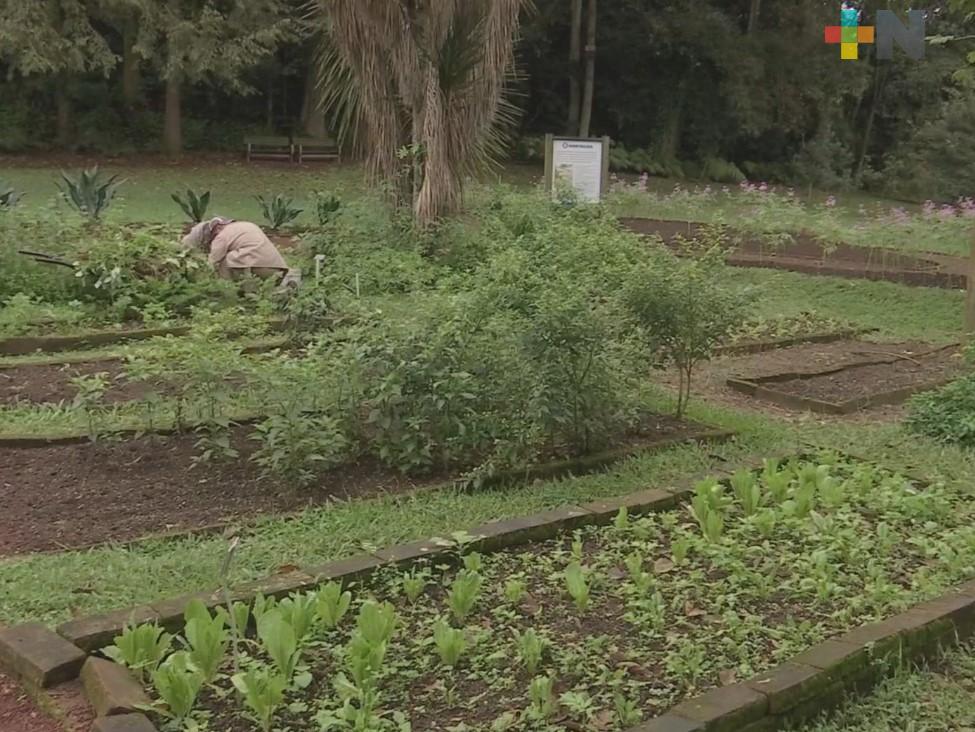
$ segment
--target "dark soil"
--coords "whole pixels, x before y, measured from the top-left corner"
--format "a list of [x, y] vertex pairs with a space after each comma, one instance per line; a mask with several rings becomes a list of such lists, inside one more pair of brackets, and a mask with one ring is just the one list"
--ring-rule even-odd
[[69, 382], [73, 377], [106, 373], [109, 385], [102, 402], [110, 404], [139, 400], [154, 391], [164, 396], [168, 394], [167, 389], [140, 382], [128, 382], [122, 375], [123, 364], [118, 361], [105, 361], [59, 365], [42, 365], [20, 366], [0, 370], [0, 404], [14, 405], [19, 402], [48, 403], [71, 402], [77, 394], [77, 389]]
[[962, 371], [963, 363], [957, 349], [948, 349], [926, 356], [914, 356], [888, 363], [847, 367], [833, 373], [765, 382], [766, 387], [795, 396], [837, 404], [872, 395], [885, 393], [916, 386], [922, 387], [943, 381]]
[[6, 676], [0, 675], [0, 731], [5, 732], [88, 732], [94, 719], [93, 713], [82, 692], [80, 681], [69, 682], [45, 691], [46, 703], [54, 708], [58, 716], [56, 720], [43, 711], [17, 683]]
[[[247, 458], [257, 449], [244, 426], [233, 431], [232, 442], [241, 454], [237, 459], [194, 464], [196, 435], [150, 436], [129, 440], [27, 448], [0, 447], [0, 556], [27, 552], [72, 549], [110, 541], [124, 542], [159, 533], [193, 530], [236, 521], [249, 522], [262, 515], [296, 511], [336, 500], [362, 499], [383, 494], [400, 494], [446, 481], [453, 476], [443, 475], [412, 479], [389, 470], [376, 461], [364, 459], [329, 472], [314, 485], [304, 489], [291, 487], [280, 481], [261, 479], [259, 467]], [[702, 430], [701, 426], [662, 417], [648, 421], [637, 436], [614, 446], [651, 446], [660, 442], [688, 438]]]
[[[847, 244], [826, 244], [803, 232], [792, 234], [793, 241], [788, 243], [766, 241], [752, 232], [723, 228], [729, 250], [726, 261], [735, 266], [768, 268], [849, 278], [891, 281], [911, 285], [963, 289], [967, 283], [967, 263], [963, 258], [946, 255], [906, 254], [885, 248], [852, 246]], [[692, 222], [629, 218], [620, 220], [625, 227], [639, 234], [659, 236], [668, 247], [682, 251], [687, 243], [698, 239], [706, 225]]]

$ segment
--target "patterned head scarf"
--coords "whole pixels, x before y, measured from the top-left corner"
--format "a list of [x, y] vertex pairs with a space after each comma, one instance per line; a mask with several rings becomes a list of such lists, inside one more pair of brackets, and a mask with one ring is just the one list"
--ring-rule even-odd
[[211, 243], [216, 233], [217, 229], [228, 224], [235, 220], [221, 217], [215, 217], [212, 219], [196, 224], [182, 240], [182, 245], [188, 249], [196, 249], [204, 251], [209, 251]]

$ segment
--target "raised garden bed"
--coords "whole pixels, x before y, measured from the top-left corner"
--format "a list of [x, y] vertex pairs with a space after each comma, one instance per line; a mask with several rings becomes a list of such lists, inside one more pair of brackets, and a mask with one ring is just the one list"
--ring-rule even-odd
[[[454, 475], [435, 475], [420, 480], [406, 478], [372, 461], [362, 461], [333, 470], [308, 489], [294, 489], [278, 481], [262, 479], [259, 468], [248, 459], [256, 447], [245, 427], [235, 428], [231, 442], [240, 454], [238, 459], [196, 464], [196, 435], [149, 436], [131, 440], [38, 446], [42, 440], [20, 441], [18, 448], [0, 440], [0, 495], [5, 509], [0, 513], [0, 555], [83, 547], [108, 541], [123, 542], [159, 532], [210, 530], [235, 522], [250, 521], [263, 514], [292, 512], [331, 501], [401, 494], [450, 482]], [[607, 452], [576, 459], [550, 463], [511, 475], [497, 475], [494, 482], [592, 471], [637, 452], [697, 441], [716, 441], [728, 438], [731, 433], [692, 423], [663, 418], [648, 423], [642, 436]]]
[[[911, 354], [897, 353], [820, 370], [727, 378], [728, 386], [750, 396], [791, 408], [829, 414], [846, 414], [876, 406], [902, 403], [913, 394], [942, 386], [957, 377], [962, 367], [956, 344], [924, 352]], [[877, 346], [875, 353], [883, 354], [883, 346]]]
[[[54, 353], [61, 351], [78, 350], [100, 346], [146, 340], [156, 337], [171, 335], [181, 336], [189, 333], [190, 325], [136, 329], [121, 329], [102, 331], [95, 331], [67, 336], [54, 335], [34, 336], [20, 336], [0, 339], [0, 356], [12, 356], [32, 354], [37, 352]], [[285, 324], [283, 320], [275, 320], [270, 325], [271, 330], [281, 330]]]
[[[907, 254], [879, 247], [858, 247], [845, 244], [826, 244], [805, 233], [793, 233], [791, 242], [771, 244], [754, 233], [722, 227], [729, 250], [726, 262], [734, 266], [766, 268], [837, 277], [888, 281], [908, 285], [958, 289], [967, 287], [967, 261], [961, 258], [943, 255]], [[682, 243], [699, 239], [708, 225], [694, 222], [632, 218], [622, 218], [620, 223], [637, 234], [659, 236], [667, 246], [677, 251], [683, 251]]]
[[[93, 653], [117, 639], [125, 622], [157, 622], [176, 634], [195, 617], [190, 653], [211, 678], [189, 706], [215, 730], [252, 730], [254, 716], [232, 692], [230, 677], [239, 671], [237, 688], [252, 689], [258, 680], [285, 677], [267, 726], [297, 730], [328, 729], [328, 720], [371, 708], [384, 728], [436, 730], [477, 729], [635, 729], [643, 732], [773, 730], [820, 713], [850, 690], [865, 688], [900, 662], [913, 661], [971, 634], [975, 626], [975, 582], [941, 594], [935, 589], [966, 581], [967, 557], [930, 551], [933, 546], [962, 546], [974, 510], [963, 494], [943, 485], [921, 488], [876, 466], [825, 456], [766, 465], [759, 474], [740, 470], [721, 490], [715, 480], [639, 494], [478, 527], [452, 539], [417, 542], [273, 577], [248, 587], [184, 597], [68, 622], [58, 629], [67, 643], [28, 627], [0, 633], [0, 651], [8, 667], [28, 668], [40, 685], [82, 663], [73, 648]], [[95, 656], [89, 656], [81, 675], [96, 710], [105, 715], [130, 715], [144, 698], [138, 684]], [[239, 602], [232, 615], [248, 632], [233, 666], [226, 617], [207, 613], [225, 599]], [[181, 652], [145, 678], [202, 681]], [[209, 652], [197, 651], [205, 626], [218, 638]], [[135, 653], [111, 652], [118, 661], [139, 666]], [[148, 667], [183, 644], [169, 641]], [[693, 494], [693, 513], [672, 510]], [[337, 586], [315, 589], [332, 580], [351, 593], [347, 605]], [[56, 656], [62, 664], [31, 663]], [[29, 638], [13, 652], [9, 651], [16, 638]], [[281, 604], [258, 599], [288, 596]]]

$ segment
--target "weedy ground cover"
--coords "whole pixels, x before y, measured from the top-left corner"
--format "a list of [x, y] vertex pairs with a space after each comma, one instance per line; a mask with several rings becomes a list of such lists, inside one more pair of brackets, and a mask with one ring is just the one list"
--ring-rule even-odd
[[888, 732], [892, 730], [911, 730], [937, 732], [944, 730], [963, 730], [975, 727], [975, 648], [970, 644], [947, 653], [935, 663], [920, 669], [905, 668], [892, 678], [884, 682], [869, 696], [853, 699], [828, 718], [802, 726], [802, 732]]
[[[252, 612], [257, 635], [239, 643], [232, 641], [231, 618], [242, 628], [246, 610], [239, 606], [204, 618], [197, 607], [189, 610], [190, 625], [177, 653], [159, 652], [161, 630], [131, 629], [117, 639], [113, 655], [146, 675], [161, 715], [222, 730], [267, 729], [408, 729], [531, 730], [561, 729], [570, 724], [622, 730], [701, 690], [753, 674], [782, 661], [831, 634], [885, 616], [975, 574], [975, 539], [971, 504], [962, 493], [942, 483], [922, 487], [881, 468], [824, 454], [813, 460], [767, 461], [759, 473], [740, 471], [726, 484], [702, 480], [688, 508], [636, 519], [621, 511], [612, 526], [582, 530], [563, 538], [484, 556], [464, 550], [470, 538], [460, 533], [447, 540], [456, 557], [381, 575], [366, 587], [329, 586], [276, 603], [259, 598]], [[210, 641], [199, 640], [204, 625]]]

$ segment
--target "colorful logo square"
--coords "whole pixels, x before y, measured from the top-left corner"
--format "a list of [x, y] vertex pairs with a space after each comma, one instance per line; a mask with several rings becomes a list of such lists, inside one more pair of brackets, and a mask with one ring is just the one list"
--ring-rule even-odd
[[837, 26], [827, 26], [824, 30], [824, 37], [825, 43], [840, 46], [840, 55], [842, 60], [859, 60], [859, 44], [874, 44], [875, 30], [873, 26], [859, 26], [859, 11], [853, 8], [845, 8], [841, 9], [841, 24]]

